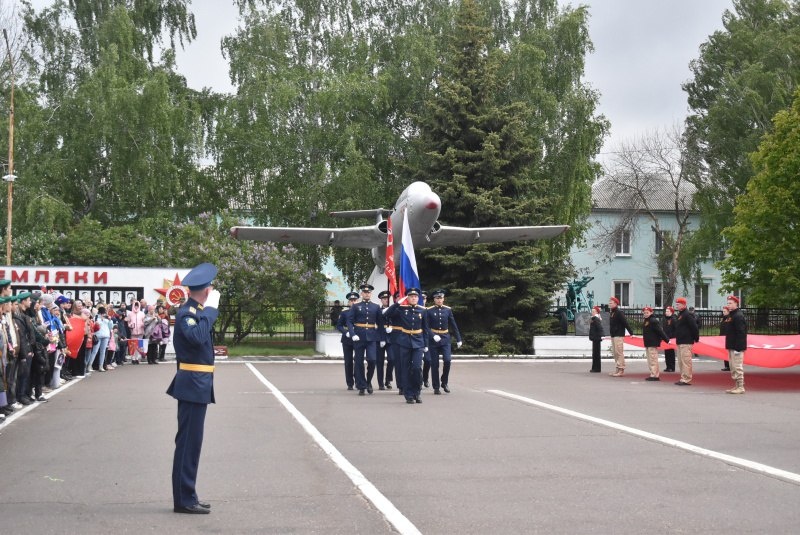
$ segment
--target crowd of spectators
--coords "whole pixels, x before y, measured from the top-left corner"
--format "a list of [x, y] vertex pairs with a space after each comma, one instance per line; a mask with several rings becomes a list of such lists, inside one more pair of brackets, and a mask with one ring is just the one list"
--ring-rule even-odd
[[94, 372], [101, 373], [112, 371], [126, 364], [138, 365], [144, 357], [149, 365], [165, 361], [165, 350], [170, 337], [170, 318], [175, 309], [167, 309], [161, 301], [149, 306], [145, 300], [131, 299], [131, 303], [93, 303], [89, 300], [73, 299], [55, 292], [13, 292], [9, 279], [0, 279], [0, 374], [0, 422], [13, 412], [33, 403], [47, 401], [47, 394], [76, 378], [90, 377]]

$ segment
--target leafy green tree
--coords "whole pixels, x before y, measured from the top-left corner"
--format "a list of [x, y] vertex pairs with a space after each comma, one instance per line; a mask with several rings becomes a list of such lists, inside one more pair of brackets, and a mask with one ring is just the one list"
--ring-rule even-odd
[[703, 216], [702, 228], [696, 235], [695, 251], [699, 254], [720, 256], [728, 244], [720, 238], [721, 232], [733, 219], [733, 210], [737, 197], [744, 192], [754, 173], [751, 162], [747, 155], [755, 151], [762, 136], [772, 129], [771, 120], [778, 111], [788, 107], [800, 79], [800, 65], [795, 59], [800, 56], [800, 11], [797, 1], [781, 0], [734, 0], [734, 11], [726, 11], [723, 17], [724, 29], [716, 32], [701, 46], [699, 57], [690, 64], [694, 78], [684, 85], [691, 113], [687, 119], [687, 134], [691, 144], [706, 167], [699, 175], [697, 201]]
[[[594, 96], [579, 84], [580, 70], [569, 67], [581, 64], [589, 42], [583, 39], [585, 11], [557, 12], [555, 2], [534, 2], [536, 9], [519, 11], [511, 26], [527, 29], [526, 33], [494, 32], [487, 20], [487, 12], [474, 0], [464, 0], [459, 3], [450, 52], [443, 57], [442, 71], [436, 80], [436, 90], [418, 120], [419, 135], [416, 145], [416, 157], [409, 167], [415, 179], [428, 181], [441, 197], [447, 224], [470, 226], [518, 225], [572, 223], [589, 211], [590, 185], [598, 170], [588, 162], [598, 150], [605, 122], [592, 116]], [[453, 291], [453, 304], [468, 341], [478, 349], [495, 353], [497, 347], [510, 352], [527, 352], [532, 334], [543, 327], [551, 296], [568, 275], [566, 248], [546, 243], [488, 244], [464, 248], [420, 249], [420, 275], [427, 289], [443, 286]], [[548, 112], [573, 110], [579, 118], [572, 130], [562, 130], [567, 124], [546, 125]], [[514, 73], [525, 73], [525, 83], [514, 84]], [[558, 42], [560, 54], [546, 55]], [[564, 70], [552, 58], [563, 57]]]
[[229, 234], [230, 227], [243, 223], [225, 212], [216, 215], [204, 213], [188, 223], [178, 225], [170, 248], [164, 252], [163, 263], [167, 265], [194, 265], [204, 262], [213, 262], [218, 268], [217, 287], [223, 296], [220, 317], [215, 326], [217, 334], [215, 340], [223, 341], [228, 334], [233, 344], [240, 342], [253, 330], [260, 329], [269, 330], [275, 326], [269, 322], [284, 321], [283, 317], [263, 313], [268, 307], [285, 306], [293, 307], [300, 311], [303, 317], [314, 317], [324, 297], [324, 275], [308, 268], [303, 257], [291, 246], [278, 247], [272, 244], [231, 240]]
[[756, 174], [749, 182], [745, 193], [738, 196], [733, 224], [725, 230], [725, 238], [731, 244], [725, 259], [720, 262], [724, 282], [731, 290], [744, 289], [750, 306], [795, 308], [800, 300], [800, 243], [797, 238], [800, 219], [800, 111], [800, 91], [796, 91], [792, 107], [775, 115], [773, 132], [764, 137], [757, 152], [753, 154], [751, 160]]

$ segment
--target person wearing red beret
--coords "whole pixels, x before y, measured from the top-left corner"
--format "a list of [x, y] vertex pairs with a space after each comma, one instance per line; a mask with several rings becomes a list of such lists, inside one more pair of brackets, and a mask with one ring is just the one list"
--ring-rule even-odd
[[731, 372], [731, 376], [735, 384], [733, 388], [725, 392], [732, 394], [741, 394], [745, 393], [744, 382], [743, 361], [744, 355], [747, 345], [747, 325], [743, 314], [739, 308], [739, 300], [736, 296], [732, 295], [727, 297], [727, 306], [730, 311], [727, 321], [728, 325], [725, 332], [726, 342], [725, 346], [728, 351]]
[[619, 307], [620, 302], [617, 297], [613, 296], [609, 298], [610, 318], [610, 334], [612, 341], [612, 350], [615, 362], [615, 372], [608, 374], [614, 377], [620, 377], [624, 376], [625, 365], [624, 352], [624, 337], [627, 332], [633, 335], [633, 332], [627, 321], [624, 313]]

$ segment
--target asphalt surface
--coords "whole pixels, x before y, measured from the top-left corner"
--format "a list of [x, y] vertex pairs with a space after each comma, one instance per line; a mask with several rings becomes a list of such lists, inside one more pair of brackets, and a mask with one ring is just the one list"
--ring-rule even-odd
[[451, 372], [451, 393], [435, 397], [427, 388], [421, 405], [407, 405], [394, 389], [362, 397], [345, 390], [342, 362], [221, 362], [214, 377], [217, 404], [209, 406], [197, 488], [201, 498], [212, 503], [211, 515], [180, 515], [172, 512], [170, 477], [177, 403], [164, 393], [174, 372], [174, 364], [127, 366], [71, 383], [50, 395], [50, 401], [19, 412], [0, 428], [0, 524], [4, 533], [424, 533], [428, 534], [549, 533], [797, 533], [800, 525], [800, 454], [800, 371], [746, 368], [746, 395], [725, 395], [732, 382], [718, 361], [696, 362], [694, 386], [676, 387], [677, 374], [663, 374], [661, 383], [645, 382], [646, 362], [630, 362], [625, 378], [608, 377], [613, 365], [605, 360], [603, 374], [588, 374], [589, 361], [456, 361]]

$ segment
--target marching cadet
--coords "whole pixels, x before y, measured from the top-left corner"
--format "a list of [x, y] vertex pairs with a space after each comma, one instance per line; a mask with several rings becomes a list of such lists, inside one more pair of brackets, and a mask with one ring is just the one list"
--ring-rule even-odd
[[217, 268], [211, 263], [202, 263], [191, 270], [181, 281], [189, 290], [189, 300], [177, 310], [173, 342], [179, 367], [166, 393], [178, 400], [178, 430], [176, 435], [172, 474], [174, 513], [201, 514], [210, 514], [210, 505], [199, 500], [195, 488], [203, 437], [207, 405], [215, 402], [213, 383], [214, 362], [215, 358], [212, 339], [213, 326], [218, 316], [219, 292], [213, 289], [212, 282], [217, 273]]
[[743, 364], [744, 354], [747, 347], [747, 325], [743, 314], [739, 308], [739, 298], [734, 295], [727, 296], [727, 305], [729, 312], [725, 337], [726, 339], [725, 346], [728, 351], [731, 372], [731, 376], [736, 385], [731, 389], [725, 391], [730, 394], [741, 394], [745, 393]]
[[681, 375], [680, 380], [674, 384], [681, 386], [687, 386], [691, 384], [692, 376], [692, 360], [693, 356], [692, 347], [693, 343], [699, 341], [699, 330], [697, 322], [695, 318], [686, 308], [687, 302], [684, 297], [677, 298], [675, 307], [678, 311], [675, 321], [675, 337], [678, 348], [679, 370]]
[[[405, 336], [400, 329], [400, 320], [395, 318], [388, 317], [385, 313], [387, 309], [384, 309], [383, 311], [385, 330], [388, 336], [387, 347], [394, 365], [394, 374], [398, 391], [398, 395], [403, 395], [403, 382], [405, 378], [405, 370], [399, 354], [399, 347], [398, 345], [399, 337]], [[400, 296], [397, 290], [392, 297], [396, 303]]]
[[658, 354], [658, 349], [662, 340], [668, 343], [670, 339], [665, 333], [657, 319], [653, 315], [653, 311], [652, 307], [646, 306], [642, 309], [644, 318], [642, 335], [646, 353], [650, 374], [646, 381], [660, 381], [659, 373]]
[[[381, 313], [381, 308], [370, 300], [373, 286], [368, 284], [362, 284], [360, 287], [362, 300], [351, 307], [347, 317], [347, 327], [354, 345], [354, 367], [356, 388], [361, 396], [365, 395], [365, 390], [370, 394], [374, 393], [371, 382], [374, 372], [377, 355], [377, 348], [380, 337], [378, 324]], [[364, 360], [366, 356], [368, 369], [366, 378], [364, 371]]]
[[347, 324], [348, 316], [358, 299], [358, 294], [355, 292], [351, 292], [346, 295], [348, 303], [348, 308], [342, 311], [338, 316], [336, 327], [338, 331], [342, 333], [341, 342], [343, 350], [344, 364], [347, 388], [349, 390], [354, 390], [354, 347], [351, 338], [351, 334], [348, 329]]
[[428, 331], [426, 309], [418, 304], [420, 290], [416, 288], [408, 288], [405, 296], [384, 311], [386, 317], [394, 320], [394, 325], [393, 331], [399, 331], [396, 339], [397, 345], [395, 356], [399, 358], [403, 375], [402, 383], [403, 393], [408, 404], [421, 403], [422, 361], [422, 355], [427, 349], [425, 345], [425, 333]]
[[[425, 345], [428, 349], [423, 354], [423, 368], [422, 375], [424, 388], [430, 388], [430, 380], [429, 382], [431, 364], [430, 357], [430, 341], [427, 337], [429, 334], [425, 333], [426, 338]], [[424, 307], [426, 306], [428, 296], [426, 291], [421, 291], [419, 304]]]
[[[449, 393], [448, 383], [452, 357], [451, 350], [451, 330], [455, 337], [458, 349], [462, 344], [462, 339], [452, 312], [449, 306], [444, 305], [445, 289], [438, 289], [433, 292], [434, 305], [428, 307], [426, 313], [429, 330], [428, 343], [429, 347], [430, 363], [434, 392], [437, 395], [441, 394], [440, 388]], [[441, 378], [441, 384], [438, 372], [440, 355], [444, 363]]]
[[608, 375], [615, 377], [620, 377], [624, 376], [625, 365], [624, 350], [624, 338], [626, 331], [632, 335], [633, 332], [628, 323], [624, 313], [619, 307], [620, 302], [617, 297], [613, 296], [609, 298], [610, 318], [609, 322], [610, 326], [610, 334], [612, 342], [612, 350], [615, 362], [616, 371]]
[[[387, 325], [383, 324], [379, 330], [380, 337], [377, 352], [377, 360], [376, 364], [379, 388], [380, 390], [391, 389], [391, 383], [394, 365], [390, 350], [389, 335], [391, 331], [387, 331]], [[381, 301], [381, 311], [388, 309], [390, 295], [389, 291], [384, 290], [380, 292], [378, 296]], [[384, 359], [386, 362], [386, 370], [384, 378]], [[383, 321], [384, 317], [381, 313], [378, 317]]]

